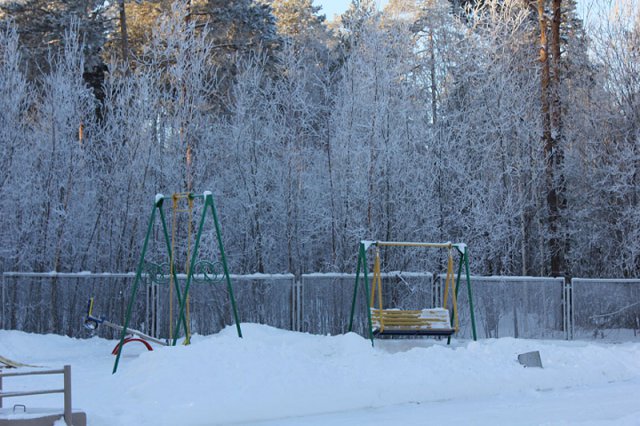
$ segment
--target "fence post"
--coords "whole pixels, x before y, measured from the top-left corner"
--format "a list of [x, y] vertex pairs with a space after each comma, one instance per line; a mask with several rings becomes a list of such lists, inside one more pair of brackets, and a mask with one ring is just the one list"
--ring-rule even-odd
[[442, 306], [441, 288], [440, 283], [440, 279], [438, 275], [432, 272], [431, 287], [432, 292], [431, 303], [430, 308]]
[[563, 324], [563, 329], [565, 337], [565, 340], [569, 340], [569, 324], [568, 317], [569, 313], [568, 298], [568, 284], [565, 280], [562, 285], [563, 292], [562, 293], [562, 310], [563, 318], [562, 316]]
[[568, 298], [568, 304], [569, 314], [568, 318], [569, 324], [569, 339], [572, 340], [574, 339], [575, 312], [574, 307], [574, 302], [573, 281], [574, 280], [570, 279], [567, 284]]
[[567, 277], [563, 283], [563, 323], [565, 335], [565, 340], [573, 340], [573, 302], [572, 279]]
[[291, 323], [293, 331], [302, 331], [302, 293], [304, 278], [301, 274], [299, 278], [293, 277], [292, 288], [292, 296]]
[[[0, 260], [0, 275], [1, 273], [0, 282], [1, 299], [0, 301], [1, 305], [0, 329], [5, 329], [6, 327], [5, 311], [6, 297], [5, 283], [4, 268], [4, 260]], [[2, 408], [1, 401], [0, 397], [0, 408]], [[1, 385], [0, 388], [1, 391]]]
[[65, 365], [64, 368], [64, 419], [67, 426], [72, 426], [72, 410], [71, 387], [71, 369], [70, 365]]
[[0, 375], [0, 409], [3, 408], [3, 401], [2, 394], [3, 384], [2, 382], [3, 378], [1, 374]]

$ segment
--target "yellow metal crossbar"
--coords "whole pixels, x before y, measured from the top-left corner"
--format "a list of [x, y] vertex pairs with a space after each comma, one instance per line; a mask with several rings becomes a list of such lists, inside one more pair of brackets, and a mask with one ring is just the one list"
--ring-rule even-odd
[[404, 242], [382, 241], [376, 241], [374, 245], [381, 246], [385, 246], [408, 247], [421, 247], [444, 248], [451, 248], [454, 244], [450, 242], [440, 243], [416, 242]]

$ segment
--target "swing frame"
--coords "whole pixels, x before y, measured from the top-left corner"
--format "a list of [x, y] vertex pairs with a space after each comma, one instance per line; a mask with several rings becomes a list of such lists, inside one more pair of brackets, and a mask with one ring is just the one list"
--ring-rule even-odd
[[228, 291], [238, 336], [242, 337], [239, 318], [223, 244], [221, 229], [212, 193], [208, 190], [201, 194], [187, 193], [181, 193], [173, 197], [175, 210], [175, 198], [187, 198], [191, 208], [194, 199], [203, 199], [202, 211], [193, 248], [188, 261], [186, 282], [182, 291], [179, 284], [175, 264], [175, 252], [173, 242], [170, 238], [163, 206], [164, 201], [167, 197], [161, 194], [156, 195], [141, 253], [132, 290], [127, 309], [112, 374], [116, 373], [130, 322], [133, 306], [142, 277], [148, 245], [157, 214], [159, 215], [170, 267], [170, 284], [175, 293], [179, 307], [178, 318], [173, 333], [171, 345], [175, 347], [181, 327], [184, 331], [185, 343], [188, 344], [190, 339], [190, 332], [188, 322], [185, 313], [188, 309], [187, 305], [189, 288], [193, 280], [197, 265], [198, 252], [205, 221], [208, 211], [210, 211], [214, 224], [219, 254]]
[[[393, 336], [448, 336], [447, 344], [451, 343], [451, 335], [458, 330], [457, 298], [460, 286], [463, 265], [465, 269], [465, 278], [468, 294], [473, 341], [477, 340], [469, 266], [468, 247], [463, 243], [396, 242], [392, 241], [372, 241], [364, 240], [359, 242], [359, 249], [352, 303], [348, 331], [352, 331], [361, 273], [363, 278], [364, 295], [366, 300], [369, 337], [373, 347], [375, 337], [384, 335]], [[412, 328], [410, 323], [406, 328], [397, 326], [389, 330], [384, 330], [383, 319], [383, 314], [392, 315], [402, 315], [406, 313], [414, 318], [418, 318], [424, 311], [384, 310], [382, 304], [382, 292], [379, 256], [379, 247], [414, 247], [448, 249], [449, 251], [444, 297], [444, 308], [446, 308], [449, 286], [453, 287], [451, 294], [453, 305], [453, 311], [449, 319], [455, 325], [452, 329], [432, 328], [421, 328], [414, 324]], [[376, 258], [374, 264], [373, 278], [370, 283], [367, 255], [368, 250], [373, 247], [376, 249]], [[453, 281], [453, 249], [459, 254], [457, 273], [455, 277], [455, 287]], [[371, 314], [373, 310], [377, 310], [378, 320], [382, 326], [375, 330]], [[378, 309], [374, 306], [376, 288], [378, 292]], [[371, 284], [371, 293], [368, 291]]]

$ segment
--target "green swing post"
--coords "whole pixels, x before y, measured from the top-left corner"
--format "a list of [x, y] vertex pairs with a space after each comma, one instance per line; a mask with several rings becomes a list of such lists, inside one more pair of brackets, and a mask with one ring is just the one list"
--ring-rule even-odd
[[[459, 288], [460, 280], [463, 264], [463, 258], [464, 254], [461, 251], [457, 245], [455, 247], [459, 254], [460, 254], [460, 258], [458, 263], [458, 267], [457, 271], [455, 289], [454, 289], [456, 300], [457, 300], [459, 292]], [[448, 336], [447, 341], [447, 345], [451, 344], [451, 340], [452, 336]], [[453, 319], [453, 312], [451, 315], [452, 321]]]
[[463, 256], [464, 256], [465, 269], [466, 273], [467, 286], [469, 302], [470, 309], [470, 313], [472, 328], [473, 340], [477, 342], [477, 336], [475, 319], [472, 293], [470, 279], [470, 275], [468, 253], [468, 249], [466, 246]]
[[372, 320], [371, 315], [371, 302], [369, 292], [369, 288], [368, 269], [366, 255], [366, 249], [363, 243], [362, 247], [363, 251], [363, 262], [364, 282], [364, 286], [366, 302], [367, 310], [367, 317], [369, 329], [369, 335], [373, 347], [374, 345], [374, 337]]
[[367, 310], [367, 317], [369, 329], [369, 336], [373, 347], [374, 343], [374, 336], [371, 315], [371, 309], [369, 297], [369, 287], [368, 272], [366, 254], [367, 249], [364, 242], [360, 242], [358, 260], [356, 271], [356, 277], [352, 302], [352, 307], [348, 331], [352, 331], [352, 328], [355, 310], [361, 265], [364, 277], [364, 288]]
[[159, 211], [163, 234], [169, 257], [169, 263], [180, 311], [174, 333], [172, 345], [176, 345], [180, 327], [184, 328], [185, 335], [188, 341], [189, 333], [185, 310], [188, 292], [193, 277], [199, 245], [208, 206], [210, 206], [213, 216], [221, 259], [235, 319], [238, 336], [242, 337], [237, 309], [234, 296], [227, 262], [221, 235], [221, 229], [216, 212], [212, 194], [208, 191], [201, 195], [188, 194], [189, 199], [204, 198], [204, 204], [193, 253], [190, 262], [190, 266], [187, 277], [187, 281], [183, 292], [180, 291], [167, 224], [163, 208], [163, 204], [165, 197], [161, 194], [157, 194], [150, 218], [138, 265], [130, 299], [127, 308], [125, 320], [123, 327], [112, 373], [116, 373], [132, 313], [133, 306], [141, 279], [150, 237], [156, 217], [156, 211]]
[[124, 324], [122, 330], [112, 374], [115, 374], [117, 370], [123, 346], [131, 316], [135, 295], [137, 292], [142, 273], [145, 255], [148, 247], [148, 242], [151, 234], [156, 213], [156, 209], [161, 209], [165, 197], [156, 196], [156, 201], [154, 204], [148, 225], [147, 231], [143, 245], [141, 257], [137, 267], [136, 274], [132, 290], [132, 296], [129, 301]]
[[225, 255], [221, 236], [221, 232], [214, 205], [212, 194], [207, 191], [202, 196], [204, 199], [204, 204], [192, 255], [191, 254], [190, 265], [184, 290], [184, 294], [179, 308], [180, 314], [173, 338], [173, 347], [177, 342], [180, 322], [184, 322], [185, 330], [187, 330], [186, 322], [184, 313], [186, 308], [186, 302], [187, 296], [193, 277], [198, 252], [208, 206], [210, 205], [214, 222], [224, 272], [233, 310], [234, 318], [236, 325], [238, 336], [242, 337], [236, 305]]
[[360, 272], [362, 259], [362, 247], [359, 248], [358, 257], [354, 289], [354, 294], [353, 294], [351, 310], [350, 319], [348, 329], [349, 332], [352, 332], [353, 326], [353, 322], [355, 311], [356, 302], [357, 296], [357, 288], [358, 290]]
[[234, 318], [238, 336], [242, 337], [240, 322], [234, 295], [229, 271], [225, 253], [222, 241], [222, 234], [212, 194], [209, 192], [205, 194], [205, 204], [207, 203], [210, 205], [216, 231], [220, 254], [227, 285], [227, 288], [230, 296]]
[[[466, 274], [466, 282], [467, 286], [470, 310], [470, 315], [472, 328], [472, 332], [473, 340], [477, 342], [477, 337], [473, 304], [469, 270], [468, 249], [465, 244], [463, 251], [456, 244], [455, 246], [460, 255], [456, 280], [455, 291], [456, 299], [457, 299], [459, 292], [460, 279], [462, 271], [463, 265], [464, 263]], [[448, 335], [447, 344], [450, 344], [451, 340], [451, 336]]]
[[[463, 253], [462, 253], [457, 245], [453, 245], [460, 254], [460, 259], [459, 259], [455, 286], [454, 291], [456, 300], [457, 300], [459, 291], [460, 278], [463, 264]], [[452, 336], [450, 335], [447, 339], [447, 345], [450, 345]], [[454, 319], [455, 320], [453, 311], [450, 317], [453, 324]]]

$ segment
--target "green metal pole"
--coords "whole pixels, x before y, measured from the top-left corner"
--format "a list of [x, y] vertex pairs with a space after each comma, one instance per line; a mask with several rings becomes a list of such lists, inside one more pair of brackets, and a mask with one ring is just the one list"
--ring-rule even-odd
[[352, 302], [350, 318], [348, 329], [348, 332], [352, 332], [355, 309], [357, 296], [357, 292], [359, 281], [360, 271], [362, 259], [362, 250], [361, 248], [362, 244], [361, 242], [358, 252], [358, 258], [356, 272], [355, 282]]
[[211, 193], [206, 193], [205, 198], [205, 210], [207, 203], [210, 205], [216, 231], [219, 249], [220, 253], [229, 294], [231, 300], [232, 308], [238, 336], [242, 337], [241, 327], [233, 290], [227, 262], [222, 240], [222, 235], [213, 197]]
[[188, 341], [190, 337], [188, 331], [185, 314], [186, 303], [195, 265], [199, 247], [200, 240], [206, 215], [206, 202], [202, 210], [201, 220], [199, 224], [193, 251], [191, 255], [190, 264], [186, 282], [182, 299], [179, 309], [180, 315], [178, 319], [178, 322], [174, 331], [173, 341], [172, 345], [175, 346], [177, 342], [179, 330], [181, 323], [184, 325], [186, 339]]
[[367, 315], [369, 330], [369, 336], [373, 347], [374, 345], [374, 338], [372, 321], [371, 316], [371, 309], [369, 293], [368, 266], [367, 268], [366, 250], [363, 243], [361, 246], [361, 250], [363, 261], [364, 283], [365, 296], [366, 300], [367, 311]]
[[138, 265], [130, 299], [127, 307], [127, 311], [124, 324], [122, 330], [115, 361], [113, 367], [112, 374], [116, 374], [120, 358], [132, 312], [132, 308], [139, 283], [141, 279], [142, 271], [149, 240], [152, 230], [156, 212], [156, 210], [161, 208], [164, 198], [162, 197], [157, 199], [154, 204], [148, 225], [147, 231], [143, 245], [142, 252]]
[[472, 292], [470, 280], [470, 275], [468, 255], [468, 248], [465, 247], [464, 258], [466, 274], [468, 294], [470, 310], [471, 319], [473, 336], [473, 341], [477, 341], [476, 325], [475, 320], [473, 302]]

